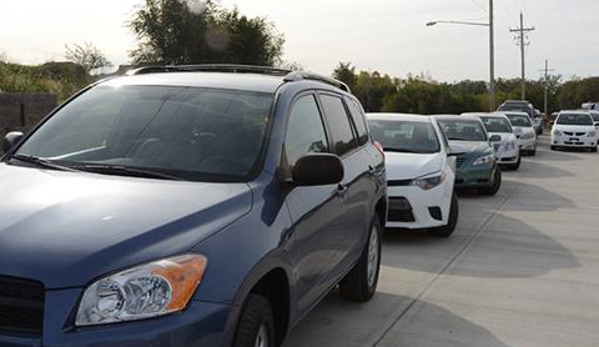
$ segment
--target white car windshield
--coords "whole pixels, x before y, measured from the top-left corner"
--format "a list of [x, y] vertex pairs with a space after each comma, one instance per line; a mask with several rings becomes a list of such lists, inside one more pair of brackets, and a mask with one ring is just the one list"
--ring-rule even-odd
[[413, 153], [436, 153], [440, 151], [440, 146], [437, 134], [432, 124], [425, 122], [395, 121], [381, 120], [369, 120], [369, 124], [374, 137], [383, 147], [385, 151]]
[[514, 133], [508, 120], [500, 117], [481, 117], [481, 119], [488, 133]]
[[586, 114], [573, 114], [563, 113], [565, 114], [560, 114], [558, 118], [556, 123], [560, 125], [570, 125], [589, 126], [594, 124], [592, 119], [590, 115]]
[[512, 126], [517, 127], [532, 127], [532, 124], [529, 117], [524, 115], [520, 115], [508, 114], [507, 116]]

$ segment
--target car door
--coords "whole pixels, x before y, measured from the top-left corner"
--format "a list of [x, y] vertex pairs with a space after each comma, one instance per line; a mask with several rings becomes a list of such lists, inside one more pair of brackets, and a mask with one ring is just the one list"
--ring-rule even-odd
[[[302, 317], [335, 283], [335, 279], [332, 275], [343, 244], [346, 210], [343, 199], [344, 191], [339, 184], [311, 187], [290, 187], [285, 200], [293, 222], [293, 251], [298, 315]], [[292, 104], [289, 114], [281, 166], [282, 174], [290, 178], [293, 167], [299, 158], [309, 153], [320, 152], [330, 152], [330, 140], [323, 121], [322, 115], [315, 93], [306, 93], [298, 96]]]
[[332, 146], [334, 153], [341, 157], [345, 172], [345, 176], [342, 185], [345, 191], [343, 195], [343, 202], [345, 206], [345, 216], [340, 220], [341, 224], [339, 230], [342, 241], [339, 245], [337, 253], [334, 259], [335, 265], [334, 276], [343, 276], [355, 262], [363, 249], [364, 242], [369, 228], [372, 202], [371, 201], [374, 196], [375, 185], [370, 175], [369, 168], [370, 159], [364, 148], [364, 138], [358, 139], [356, 135], [356, 129], [349, 115], [347, 106], [343, 98], [338, 94], [320, 92], [319, 96], [328, 130], [333, 142]]

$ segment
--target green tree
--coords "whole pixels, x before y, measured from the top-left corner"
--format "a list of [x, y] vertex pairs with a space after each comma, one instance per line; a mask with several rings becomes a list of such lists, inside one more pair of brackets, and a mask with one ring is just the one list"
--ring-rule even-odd
[[333, 72], [333, 77], [338, 80], [343, 82], [348, 85], [351, 90], [354, 89], [357, 81], [356, 70], [354, 66], [349, 62], [345, 63], [341, 62]]
[[157, 64], [235, 63], [272, 66], [280, 63], [283, 52], [284, 37], [276, 31], [275, 27], [263, 17], [251, 18], [241, 15], [236, 8], [232, 10], [222, 9], [209, 0], [202, 2], [195, 0], [145, 0], [144, 4], [139, 8], [128, 25], [139, 41], [138, 47], [130, 53], [135, 63], [140, 65]]

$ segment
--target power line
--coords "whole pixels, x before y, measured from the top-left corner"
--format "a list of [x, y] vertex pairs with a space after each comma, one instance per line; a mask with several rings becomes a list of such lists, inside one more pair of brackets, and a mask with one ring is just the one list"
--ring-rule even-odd
[[486, 12], [488, 12], [488, 9], [486, 8], [477, 1], [475, 0], [469, 0], [470, 2], [481, 9]]

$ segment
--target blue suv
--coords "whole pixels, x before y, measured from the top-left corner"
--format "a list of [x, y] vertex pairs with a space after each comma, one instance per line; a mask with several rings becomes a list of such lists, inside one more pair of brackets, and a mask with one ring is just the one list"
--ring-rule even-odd
[[361, 106], [343, 83], [319, 75], [257, 67], [215, 65], [150, 67], [92, 85], [55, 110], [27, 135], [12, 132], [5, 137], [0, 177], [0, 347], [47, 347], [280, 346], [286, 335], [337, 284], [342, 298], [367, 302], [376, 291], [381, 255], [381, 227], [387, 215], [386, 183], [383, 154], [370, 137]]

